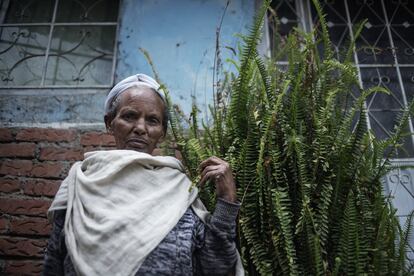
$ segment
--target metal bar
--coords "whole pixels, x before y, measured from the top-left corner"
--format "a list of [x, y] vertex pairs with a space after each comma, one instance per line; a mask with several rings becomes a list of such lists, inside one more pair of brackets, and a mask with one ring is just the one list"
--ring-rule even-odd
[[[354, 40], [354, 35], [352, 27], [352, 23], [348, 5], [347, 0], [344, 0], [345, 11], [346, 13], [347, 23], [351, 39], [352, 40]], [[357, 54], [355, 50], [355, 44], [354, 46], [353, 53], [355, 61], [355, 64], [357, 68], [358, 75], [358, 79], [360, 83], [361, 87], [363, 87], [362, 77], [360, 67], [358, 66], [360, 66]], [[369, 116], [366, 116], [367, 124], [368, 128], [371, 129], [372, 129]], [[365, 101], [364, 102], [364, 108], [367, 108], [367, 105]]]
[[311, 5], [310, 0], [306, 1], [306, 7], [307, 13], [309, 24], [309, 29], [311, 32], [314, 28], [313, 20], [311, 10]]
[[113, 86], [115, 81], [115, 73], [117, 61], [118, 49], [119, 28], [120, 24], [121, 16], [120, 16], [122, 4], [122, 0], [120, 0], [119, 3], [119, 4], [116, 29], [116, 33], [114, 41], [114, 45], [112, 61], [112, 72], [111, 76], [110, 85]]
[[81, 89], [85, 89], [92, 88], [90, 89], [101, 88], [110, 88], [113, 86], [109, 85], [87, 85], [83, 86], [69, 85], [54, 85], [34, 86], [23, 86], [19, 85], [21, 86], [0, 86], [0, 92], [6, 89], [45, 89], [49, 88], [58, 89], [64, 88]]
[[[118, 22], [57, 22], [59, 23], [54, 23], [55, 26], [116, 26]], [[50, 23], [8, 23], [4, 24], [0, 24], [0, 27], [17, 27], [36, 26], [49, 26], [52, 24]]]
[[370, 108], [369, 111], [377, 112], [390, 111], [399, 112], [402, 110], [399, 108], [386, 108], [388, 109], [384, 108]]
[[[5, 0], [1, 2], [0, 3], [0, 23], [3, 23], [6, 17], [6, 12], [8, 9], [10, 2], [9, 0]], [[0, 28], [0, 38], [1, 38], [3, 33], [3, 29]]]
[[62, 122], [40, 123], [12, 123], [0, 122], [0, 127], [24, 127], [49, 128], [47, 127], [63, 129], [72, 128], [78, 128], [76, 129], [83, 128], [89, 129], [92, 128], [105, 129], [105, 125], [102, 121], [102, 123], [83, 123], [75, 122], [77, 123], [69, 122]]
[[[394, 64], [359, 64], [358, 66], [362, 68], [370, 68], [385, 67], [389, 67], [394, 68], [397, 66]], [[404, 68], [414, 67], [414, 64], [398, 64], [399, 67], [406, 67]]]
[[52, 21], [50, 25], [50, 29], [49, 34], [47, 46], [45, 54], [45, 58], [43, 68], [42, 77], [40, 86], [43, 87], [45, 81], [47, 68], [48, 62], [49, 53], [51, 45], [52, 37], [54, 28], [54, 24], [56, 17], [57, 9], [59, 1], [60, 0], [55, 0], [55, 4], [53, 12]]
[[303, 5], [303, 1], [299, 0], [295, 0], [295, 3], [296, 13], [299, 18], [297, 18], [297, 21], [300, 22], [300, 26], [297, 27], [299, 27], [306, 32], [310, 32], [309, 31], [307, 27], [305, 14]]
[[[406, 95], [405, 89], [402, 78], [398, 61], [397, 55], [396, 55], [394, 42], [392, 37], [392, 33], [390, 28], [390, 24], [388, 19], [388, 15], [385, 7], [384, 0], [381, 0], [381, 2], [385, 18], [386, 24], [386, 28], [389, 36], [390, 44], [393, 56], [394, 56], [394, 60], [397, 73], [397, 75], [401, 89], [404, 106], [406, 108], [408, 107], [408, 103]], [[414, 133], [414, 130], [413, 123], [410, 115], [408, 118], [410, 133]], [[414, 146], [414, 135], [412, 134], [411, 139]]]
[[270, 40], [269, 27], [268, 16], [265, 16], [264, 19], [263, 35], [263, 39], [264, 40], [260, 41], [259, 47], [259, 51], [262, 50], [262, 52], [261, 54], [266, 57], [269, 58], [271, 57]]
[[414, 158], [397, 158], [399, 159], [390, 158], [389, 160], [392, 162], [398, 162], [402, 163], [405, 162], [414, 162]]
[[3, 0], [5, 1], [1, 1], [0, 6], [0, 23], [3, 23], [6, 17], [6, 12], [8, 9], [10, 2], [9, 0]]

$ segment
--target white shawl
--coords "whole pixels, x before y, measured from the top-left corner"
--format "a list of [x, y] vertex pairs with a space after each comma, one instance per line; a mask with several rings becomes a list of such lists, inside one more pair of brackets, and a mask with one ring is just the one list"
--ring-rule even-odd
[[[67, 177], [63, 182], [48, 212], [49, 219], [51, 219], [55, 210], [67, 209], [64, 227], [67, 249], [78, 275], [135, 275], [148, 254], [156, 247], [178, 222], [191, 204], [194, 211], [204, 222], [209, 219], [209, 214], [197, 197], [197, 188], [191, 188], [191, 182], [185, 174], [182, 164], [177, 159], [170, 157], [153, 156], [135, 151], [123, 150], [114, 150], [110, 151], [99, 151], [86, 153], [84, 161], [75, 163], [72, 167]], [[236, 275], [244, 275], [239, 256]]]
[[70, 171], [68, 176], [63, 182], [49, 211], [49, 216], [54, 210], [67, 209], [64, 228], [67, 248], [75, 268], [80, 275], [135, 275], [146, 257], [172, 229], [196, 198], [197, 194], [197, 189], [190, 190], [191, 182], [183, 172], [183, 168], [180, 162], [172, 157], [154, 157], [150, 155], [133, 151], [119, 150], [103, 151], [85, 153], [85, 161], [74, 164]]

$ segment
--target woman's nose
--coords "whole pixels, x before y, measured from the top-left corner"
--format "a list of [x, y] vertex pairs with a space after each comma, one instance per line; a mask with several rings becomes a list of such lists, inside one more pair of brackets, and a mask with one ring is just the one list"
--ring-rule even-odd
[[145, 134], [146, 132], [145, 120], [141, 119], [140, 119], [136, 120], [136, 121], [134, 125], [134, 132], [141, 134]]

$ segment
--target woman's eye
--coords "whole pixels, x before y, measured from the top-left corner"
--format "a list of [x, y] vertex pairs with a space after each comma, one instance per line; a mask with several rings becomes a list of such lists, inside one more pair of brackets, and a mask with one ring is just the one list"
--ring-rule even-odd
[[149, 122], [153, 124], [158, 124], [159, 122], [158, 118], [154, 117], [150, 117], [152, 118], [149, 118]]
[[122, 117], [123, 119], [128, 120], [132, 120], [134, 117], [134, 115], [129, 113], [125, 113], [127, 114], [123, 114]]

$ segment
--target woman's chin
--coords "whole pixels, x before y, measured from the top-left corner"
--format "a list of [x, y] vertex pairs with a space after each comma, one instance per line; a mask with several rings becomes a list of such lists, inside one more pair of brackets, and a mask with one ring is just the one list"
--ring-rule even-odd
[[146, 153], [150, 154], [148, 147], [138, 146], [140, 147], [127, 145], [124, 149], [127, 150], [131, 150], [139, 152]]

